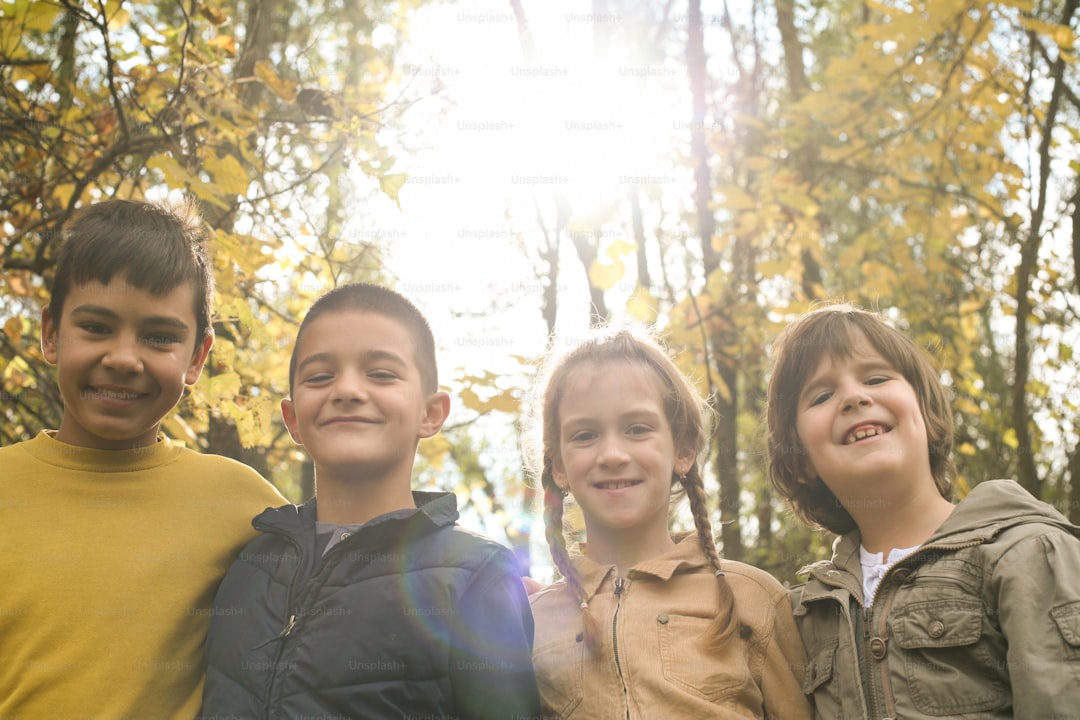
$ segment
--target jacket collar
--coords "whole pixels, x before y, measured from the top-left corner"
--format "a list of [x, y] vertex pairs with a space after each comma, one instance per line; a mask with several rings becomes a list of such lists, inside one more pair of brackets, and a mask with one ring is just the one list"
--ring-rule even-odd
[[[674, 548], [659, 556], [640, 563], [632, 567], [628, 573], [630, 579], [652, 578], [661, 581], [669, 581], [678, 571], [698, 569], [708, 564], [695, 535], [691, 533], [680, 538], [676, 537], [677, 542]], [[570, 560], [580, 579], [582, 588], [589, 600], [598, 593], [605, 580], [616, 572], [616, 565], [601, 565], [585, 556], [586, 544], [580, 543], [574, 545], [570, 550]]]
[[[909, 559], [916, 559], [921, 551], [927, 549], [947, 550], [992, 542], [1000, 533], [1011, 527], [1029, 523], [1044, 523], [1054, 525], [1080, 538], [1080, 527], [1071, 525], [1063, 515], [1050, 505], [1036, 499], [1015, 482], [1010, 480], [987, 480], [974, 487], [941, 526]], [[841, 587], [861, 599], [862, 594], [859, 549], [862, 537], [856, 530], [837, 538], [834, 543], [832, 559], [811, 564], [801, 569], [798, 574], [810, 574], [810, 580], [802, 590], [802, 601], [809, 601], [833, 595], [831, 588]]]
[[[381, 515], [362, 525], [356, 534], [392, 532], [396, 528], [413, 536], [423, 535], [445, 526], [453, 525], [459, 517], [455, 495], [450, 492], [436, 492], [412, 491], [417, 508], [406, 508]], [[283, 533], [298, 539], [313, 537], [317, 512], [317, 496], [300, 505], [291, 504], [265, 510], [253, 520], [254, 527], [259, 531]]]

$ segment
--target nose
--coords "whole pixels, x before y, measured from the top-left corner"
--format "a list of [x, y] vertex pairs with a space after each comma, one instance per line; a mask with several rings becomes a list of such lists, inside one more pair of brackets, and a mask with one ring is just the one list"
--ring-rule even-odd
[[620, 437], [613, 434], [611, 435], [606, 435], [601, 439], [601, 443], [597, 460], [600, 465], [607, 467], [615, 467], [624, 464], [628, 461], [628, 456], [624, 448]]
[[865, 407], [871, 405], [873, 401], [866, 389], [861, 383], [852, 383], [844, 389], [842, 408], [845, 412], [861, 406]]
[[333, 387], [332, 401], [336, 403], [344, 403], [365, 402], [368, 397], [364, 375], [350, 371], [345, 371], [340, 374]]
[[107, 368], [116, 372], [128, 374], [141, 372], [143, 367], [141, 352], [142, 348], [137, 338], [126, 333], [122, 333], [117, 335], [109, 345], [102, 360], [102, 365]]

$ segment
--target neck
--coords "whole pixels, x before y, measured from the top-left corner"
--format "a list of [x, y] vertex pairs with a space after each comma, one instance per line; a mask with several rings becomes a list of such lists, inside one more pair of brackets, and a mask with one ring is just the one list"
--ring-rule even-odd
[[625, 577], [631, 568], [638, 564], [663, 554], [676, 546], [666, 528], [661, 532], [642, 533], [640, 528], [631, 528], [623, 530], [601, 529], [592, 528], [586, 523], [587, 544], [585, 554], [593, 561], [603, 565], [616, 565], [619, 577]]
[[892, 549], [917, 547], [927, 541], [952, 513], [954, 505], [939, 494], [934, 487], [933, 493], [911, 498], [899, 498], [887, 503], [887, 507], [852, 514], [859, 528], [863, 547], [869, 552], [880, 553], [886, 558]]
[[332, 473], [317, 469], [316, 473], [317, 493], [317, 521], [337, 524], [362, 524], [389, 512], [416, 507], [411, 490], [411, 478], [386, 476], [376, 479], [341, 478]]

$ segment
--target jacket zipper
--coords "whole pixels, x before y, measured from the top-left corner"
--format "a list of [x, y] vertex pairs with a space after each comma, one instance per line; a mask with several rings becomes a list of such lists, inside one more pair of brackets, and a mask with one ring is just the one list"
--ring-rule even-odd
[[[868, 694], [866, 705], [871, 717], [884, 717], [890, 711], [895, 711], [888, 666], [887, 623], [888, 614], [891, 610], [896, 588], [887, 590], [887, 600], [880, 616], [882, 640], [886, 642], [885, 655], [879, 663], [880, 676], [873, 672], [868, 672], [864, 689]], [[894, 571], [909, 564], [908, 562], [928, 550], [943, 550], [954, 551], [982, 544], [982, 540], [951, 544], [932, 544], [920, 548], [888, 569], [879, 582], [878, 590], [882, 589]], [[880, 592], [875, 592], [871, 607], [863, 607], [863, 625], [864, 651], [868, 650], [871, 637], [871, 626], [873, 619], [873, 607], [881, 597]], [[879, 708], [879, 696], [885, 707]], [[876, 681], [880, 681], [881, 685], [879, 694]]]
[[622, 687], [626, 712], [625, 716], [627, 720], [630, 720], [630, 713], [628, 691], [622, 669], [618, 645], [617, 624], [618, 616], [621, 605], [621, 598], [626, 583], [622, 577], [615, 577], [614, 595], [616, 600], [615, 608], [612, 619], [612, 627], [613, 653], [616, 667]]
[[270, 710], [274, 687], [278, 673], [278, 669], [285, 645], [283, 641], [291, 635], [296, 625], [297, 615], [294, 598], [298, 578], [305, 565], [302, 546], [291, 535], [277, 530], [269, 530], [285, 537], [294, 547], [298, 553], [299, 561], [290, 583], [287, 598], [287, 605], [289, 616], [286, 624], [276, 636], [260, 644], [254, 650], [265, 646], [271, 642], [280, 641], [270, 668], [263, 713], [264, 717], [271, 717]]

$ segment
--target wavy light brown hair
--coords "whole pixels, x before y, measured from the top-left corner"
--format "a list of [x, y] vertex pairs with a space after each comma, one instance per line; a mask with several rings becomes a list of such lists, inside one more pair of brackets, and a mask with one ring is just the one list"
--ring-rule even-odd
[[822, 527], [840, 535], [856, 528], [855, 521], [818, 475], [810, 476], [807, 450], [799, 439], [796, 428], [799, 394], [824, 357], [838, 362], [849, 358], [862, 337], [908, 381], [915, 391], [927, 430], [930, 467], [938, 490], [944, 498], [951, 500], [956, 472], [950, 456], [955, 438], [952, 413], [939, 373], [927, 355], [909, 337], [893, 327], [877, 314], [846, 304], [831, 304], [814, 309], [793, 322], [780, 334], [773, 346], [774, 363], [768, 385], [766, 407], [767, 445], [767, 471], [772, 487], [788, 501], [798, 516], [806, 523]]
[[696, 458], [707, 444], [703, 401], [693, 386], [678, 369], [660, 344], [652, 338], [626, 330], [599, 331], [563, 355], [551, 354], [545, 362], [538, 387], [543, 389], [530, 420], [531, 433], [526, 431], [525, 456], [534, 477], [538, 477], [543, 491], [545, 531], [553, 562], [582, 606], [586, 640], [590, 648], [594, 648], [599, 629], [587, 606], [588, 600], [569, 558], [563, 524], [564, 497], [553, 476], [553, 465], [560, 452], [561, 425], [559, 416], [560, 406], [568, 379], [574, 370], [586, 364], [601, 365], [622, 361], [634, 363], [648, 370], [656, 381], [672, 433], [677, 456], [694, 455], [695, 461], [685, 476], [672, 475], [673, 497], [685, 490], [693, 517], [697, 539], [717, 577], [719, 594], [716, 617], [709, 638], [719, 644], [734, 631], [734, 597], [721, 572], [721, 561], [714, 542], [704, 486]]

